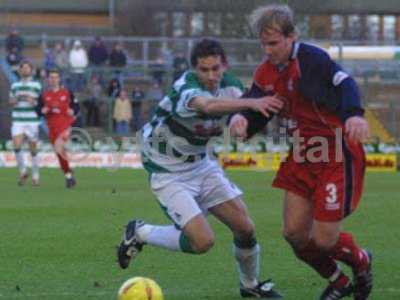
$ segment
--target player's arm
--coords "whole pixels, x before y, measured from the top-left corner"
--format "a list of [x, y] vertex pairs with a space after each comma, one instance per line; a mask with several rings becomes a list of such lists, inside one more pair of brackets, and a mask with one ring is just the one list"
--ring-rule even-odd
[[15, 106], [16, 105], [18, 101], [16, 96], [15, 93], [15, 92], [12, 86], [11, 87], [9, 95], [9, 103], [11, 106]]
[[205, 115], [219, 115], [229, 113], [238, 112], [244, 110], [249, 110], [260, 113], [262, 115], [266, 118], [270, 116], [270, 112], [277, 112], [281, 109], [283, 105], [282, 101], [277, 98], [273, 96], [265, 96], [257, 99], [243, 98], [238, 99], [232, 98], [211, 98], [200, 96], [192, 98], [188, 105], [190, 108]]
[[29, 104], [35, 107], [38, 105], [38, 100], [35, 98], [31, 96], [27, 96], [26, 98]]
[[[281, 104], [280, 103], [279, 109], [271, 110], [268, 111], [268, 116], [265, 115], [253, 110], [244, 110], [239, 113], [232, 115], [229, 120], [229, 125], [231, 134], [244, 138], [249, 138], [264, 128], [266, 125], [273, 117], [283, 106], [283, 102], [276, 96], [269, 96], [279, 100]], [[254, 82], [251, 87], [242, 97], [250, 98], [249, 101], [255, 100], [252, 98], [266, 97], [271, 94], [264, 91]]]
[[345, 130], [351, 140], [358, 142], [363, 142], [369, 137], [369, 129], [367, 121], [363, 118], [364, 112], [361, 102], [359, 90], [357, 84], [353, 78], [348, 74], [336, 63], [328, 56], [326, 59], [322, 69], [325, 72], [324, 77], [333, 88], [334, 92], [333, 96], [338, 99], [327, 98], [331, 101], [338, 101], [337, 112], [345, 125]]

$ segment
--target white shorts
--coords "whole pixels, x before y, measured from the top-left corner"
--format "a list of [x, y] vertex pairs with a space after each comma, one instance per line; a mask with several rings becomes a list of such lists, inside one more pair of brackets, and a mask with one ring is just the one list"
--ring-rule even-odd
[[194, 217], [202, 213], [206, 215], [209, 208], [213, 207], [242, 195], [242, 191], [225, 176], [224, 172], [217, 162], [213, 161], [196, 169], [180, 173], [153, 173], [150, 180], [151, 187], [161, 206], [166, 213], [176, 225], [182, 228]]
[[12, 138], [13, 137], [23, 134], [30, 140], [28, 141], [38, 141], [39, 133], [39, 124], [34, 124], [36, 125], [31, 124], [27, 124], [15, 123], [17, 124], [12, 124], [11, 131]]

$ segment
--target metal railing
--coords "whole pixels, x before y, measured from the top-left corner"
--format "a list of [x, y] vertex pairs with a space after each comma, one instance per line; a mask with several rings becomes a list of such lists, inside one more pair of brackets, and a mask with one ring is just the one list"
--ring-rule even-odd
[[[119, 70], [125, 84], [130, 89], [135, 85], [149, 86], [154, 78], [154, 65], [161, 57], [164, 63], [163, 71], [165, 80], [162, 86], [165, 92], [172, 80], [172, 59], [177, 52], [182, 52], [189, 61], [190, 51], [197, 40], [192, 38], [119, 37], [103, 37], [104, 42], [109, 49], [117, 42], [123, 43], [127, 54], [129, 58], [127, 66]], [[386, 59], [374, 59], [374, 52], [371, 53], [370, 59], [358, 60], [345, 60], [343, 55], [348, 46], [356, 46], [357, 42], [349, 41], [342, 41], [336, 44], [328, 41], [313, 41], [311, 42], [327, 49], [331, 46], [337, 46], [340, 63], [358, 80], [363, 91], [363, 98], [367, 100], [365, 104], [379, 102], [390, 106], [388, 113], [384, 118], [385, 126], [399, 142], [400, 136], [398, 125], [400, 121], [398, 111], [400, 110], [397, 104], [400, 100], [395, 99], [392, 95], [383, 100], [377, 100], [371, 93], [370, 84], [378, 84], [382, 86], [389, 84], [400, 84], [400, 55], [396, 56], [396, 50], [400, 52], [400, 48], [391, 45], [390, 52], [392, 56], [386, 55]], [[264, 57], [257, 40], [239, 39], [220, 39], [226, 50], [231, 71], [242, 79], [247, 86], [250, 82], [254, 69]], [[44, 49], [52, 46], [57, 42], [62, 42], [68, 50], [74, 39], [80, 39], [87, 48], [93, 41], [93, 37], [87, 36], [36, 36], [24, 36], [26, 47]], [[88, 68], [85, 74], [88, 83], [93, 73], [102, 73], [106, 81], [113, 77], [116, 73], [116, 69], [108, 67]], [[113, 99], [104, 97], [107, 108], [103, 110], [106, 115], [103, 129], [112, 132], [112, 111]], [[4, 51], [4, 36], [0, 36], [0, 48]], [[41, 58], [36, 58], [35, 64], [40, 67], [43, 62]], [[389, 51], [387, 46], [384, 51]], [[377, 48], [369, 48], [375, 51]], [[140, 123], [146, 121], [141, 119]]]

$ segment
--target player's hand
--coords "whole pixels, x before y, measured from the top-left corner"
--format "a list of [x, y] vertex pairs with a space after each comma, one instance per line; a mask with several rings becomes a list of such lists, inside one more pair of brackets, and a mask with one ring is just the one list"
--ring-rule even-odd
[[74, 116], [74, 112], [70, 107], [67, 111], [67, 114], [70, 116]]
[[365, 142], [366, 140], [369, 136], [369, 128], [368, 123], [365, 118], [358, 116], [354, 116], [349, 118], [348, 118], [345, 123], [345, 131], [351, 141], [356, 142]]
[[235, 137], [239, 137], [245, 139], [247, 138], [247, 134], [248, 122], [246, 118], [240, 114], [235, 114], [231, 119], [229, 125], [230, 134]]
[[277, 113], [283, 108], [284, 104], [283, 100], [280, 96], [276, 95], [272, 95], [274, 96], [268, 96], [256, 99], [251, 101], [250, 104], [252, 110], [257, 111], [264, 115], [266, 118], [270, 117], [270, 113]]
[[32, 105], [36, 105], [37, 103], [35, 99], [36, 98], [34, 98], [30, 96], [26, 96], [27, 101]]
[[41, 112], [44, 114], [48, 114], [50, 110], [49, 107], [45, 106], [41, 109]]

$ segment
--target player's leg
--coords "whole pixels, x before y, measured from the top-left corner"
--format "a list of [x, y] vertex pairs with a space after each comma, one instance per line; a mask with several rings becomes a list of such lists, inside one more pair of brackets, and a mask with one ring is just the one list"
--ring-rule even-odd
[[274, 298], [282, 297], [277, 292], [272, 289], [273, 283], [269, 281], [259, 282], [260, 256], [260, 248], [255, 236], [255, 227], [253, 222], [249, 216], [246, 206], [241, 199], [242, 191], [226, 177], [221, 167], [216, 163], [211, 165], [204, 177], [199, 201], [203, 210], [207, 210], [228, 227], [232, 231], [234, 240], [233, 247], [234, 256], [237, 262], [240, 282], [241, 286], [240, 291], [242, 296], [247, 297]]
[[39, 186], [40, 183], [39, 164], [38, 156], [37, 141], [30, 141], [29, 144], [30, 152], [32, 159], [32, 184], [35, 186]]
[[350, 266], [353, 270], [357, 270], [361, 269], [365, 270], [368, 266], [368, 253], [358, 246], [353, 239], [353, 237], [350, 233], [341, 231], [341, 222], [327, 222], [315, 221], [313, 228], [313, 238], [319, 248], [330, 254], [333, 258], [342, 262]]
[[240, 197], [236, 197], [236, 198], [222, 203], [209, 209], [210, 213], [223, 223], [229, 227], [233, 234], [234, 243], [233, 248], [234, 254], [237, 261], [240, 277], [240, 281], [246, 286], [254, 286], [258, 283], [259, 267], [259, 259], [260, 247], [256, 241], [255, 232], [255, 227], [247, 212], [246, 208]]
[[51, 138], [53, 145], [55, 151], [61, 168], [64, 174], [66, 182], [66, 187], [71, 188], [76, 185], [76, 181], [69, 163], [68, 156], [66, 149], [66, 145], [69, 139], [70, 135], [70, 128], [59, 133], [57, 132], [54, 132], [51, 133], [52, 138]]
[[38, 186], [39, 184], [39, 177], [40, 177], [39, 172], [39, 168], [38, 147], [39, 125], [30, 125], [25, 127], [27, 128], [25, 133], [29, 140], [29, 144], [30, 152], [32, 159], [32, 182], [34, 186]]
[[22, 126], [14, 124], [13, 123], [11, 131], [13, 143], [13, 146], [19, 172], [19, 173], [18, 185], [24, 185], [28, 177], [26, 166], [24, 161], [23, 154], [21, 150], [24, 139], [24, 136]]
[[175, 225], [161, 226], [149, 224], [143, 228], [139, 235], [144, 242], [151, 245], [183, 252], [201, 254], [207, 252], [214, 245], [214, 234], [205, 217], [196, 202], [190, 194], [184, 192], [180, 192], [172, 196], [169, 201], [169, 205], [164, 207], [165, 211], [170, 219], [174, 222]]
[[[259, 281], [260, 259], [260, 248], [255, 236], [255, 227], [253, 222], [249, 216], [245, 205], [239, 196], [233, 199], [214, 206], [209, 209], [210, 213], [230, 228], [233, 234], [234, 243], [233, 244], [233, 251], [237, 263], [241, 286], [241, 295], [245, 297], [276, 298], [281, 298], [280, 294], [273, 289], [273, 283], [269, 280], [263, 282]], [[219, 189], [231, 189], [231, 185], [221, 185], [219, 181]]]
[[[336, 294], [341, 297], [331, 299], [339, 299], [351, 293], [351, 286], [349, 278], [343, 273], [338, 265], [329, 254], [321, 243], [320, 236], [313, 236], [314, 222], [313, 213], [314, 209], [312, 201], [304, 197], [289, 191], [285, 193], [284, 208], [284, 234], [285, 238], [292, 247], [295, 254], [298, 258], [310, 266], [322, 277], [329, 280], [328, 288], [324, 291], [320, 299], [328, 299], [332, 294]], [[330, 232], [326, 232], [326, 234], [334, 235], [334, 229]]]
[[331, 256], [336, 260], [343, 262], [352, 268], [354, 276], [354, 295], [355, 299], [360, 300], [366, 299], [371, 292], [372, 286], [371, 254], [357, 245], [351, 233], [342, 231], [341, 226], [342, 220], [350, 214], [357, 206], [360, 199], [363, 186], [364, 171], [363, 152], [361, 148], [356, 146], [352, 149], [347, 149], [344, 144], [344, 163], [339, 163], [334, 172], [328, 172], [328, 176], [322, 175], [322, 182], [317, 189], [315, 193], [316, 203], [315, 216], [316, 220], [313, 227], [313, 235], [320, 248], [322, 248]]
[[207, 252], [214, 245], [214, 235], [202, 211], [194, 198], [195, 190], [196, 182], [191, 186], [181, 182], [172, 182], [160, 188], [154, 189], [153, 190], [163, 210], [175, 225], [159, 225], [147, 224], [140, 220], [134, 220], [128, 223], [123, 239], [118, 250], [118, 259], [121, 267], [126, 268], [129, 263], [142, 248], [144, 244], [150, 245], [170, 250], [198, 254]]

